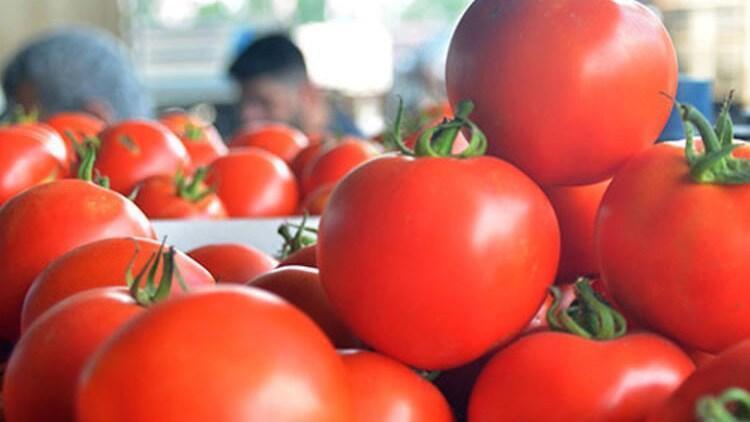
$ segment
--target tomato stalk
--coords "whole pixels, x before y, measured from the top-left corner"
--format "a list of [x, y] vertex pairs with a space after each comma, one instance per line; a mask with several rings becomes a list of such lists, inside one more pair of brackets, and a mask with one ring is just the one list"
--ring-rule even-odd
[[198, 167], [192, 177], [193, 178], [188, 178], [179, 170], [175, 177], [175, 184], [178, 196], [192, 203], [196, 203], [215, 192], [215, 189], [207, 187], [203, 183], [207, 175], [208, 168], [204, 167]]
[[198, 126], [189, 122], [185, 124], [184, 137], [190, 141], [198, 141], [202, 139], [203, 133], [202, 129]]
[[[171, 291], [172, 283], [172, 277], [176, 277], [183, 291], [187, 291], [188, 289], [175, 263], [176, 250], [172, 246], [164, 253], [164, 240], [157, 251], [152, 254], [137, 275], [133, 276], [132, 272], [132, 268], [139, 250], [137, 243], [134, 254], [129, 263], [126, 272], [126, 281], [131, 295], [140, 306], [147, 307], [164, 300], [168, 297]], [[156, 284], [156, 276], [162, 257], [164, 262], [162, 270], [162, 274], [158, 284]], [[144, 275], [146, 279], [145, 283], [141, 286]]]
[[109, 178], [98, 174], [94, 177], [94, 164], [95, 164], [98, 147], [97, 142], [91, 139], [86, 139], [83, 144], [82, 149], [83, 153], [76, 177], [81, 180], [92, 182], [104, 188], [109, 189]]
[[725, 422], [750, 421], [750, 395], [746, 390], [735, 387], [726, 390], [717, 396], [704, 396], [697, 401], [696, 410], [696, 415], [699, 420], [703, 422]]
[[[730, 93], [722, 108], [715, 127], [711, 126], [707, 119], [693, 106], [685, 104], [679, 104], [686, 135], [686, 157], [691, 168], [691, 175], [694, 180], [699, 183], [732, 184], [744, 184], [750, 182], [750, 161], [732, 156], [732, 152], [741, 145], [733, 144], [733, 126], [730, 115], [732, 93]], [[695, 151], [693, 136], [693, 126], [697, 129], [703, 141], [705, 151], [701, 156]]]
[[[277, 232], [285, 240], [279, 255], [279, 259], [283, 259], [305, 247], [315, 244], [317, 241], [317, 230], [306, 225], [309, 216], [306, 211], [299, 225], [296, 225], [288, 223], [283, 224], [278, 228]], [[295, 228], [297, 229], [292, 235], [291, 228]]]
[[37, 108], [33, 108], [27, 112], [23, 106], [18, 105], [14, 108], [12, 122], [17, 124], [36, 123], [39, 121], [39, 111]]
[[608, 340], [624, 336], [627, 330], [627, 323], [624, 317], [605, 302], [594, 290], [589, 279], [581, 277], [576, 281], [575, 290], [576, 299], [566, 310], [561, 306], [562, 296], [559, 287], [551, 287], [550, 290], [553, 296], [553, 303], [547, 313], [548, 325], [554, 330], [568, 332], [589, 339]]

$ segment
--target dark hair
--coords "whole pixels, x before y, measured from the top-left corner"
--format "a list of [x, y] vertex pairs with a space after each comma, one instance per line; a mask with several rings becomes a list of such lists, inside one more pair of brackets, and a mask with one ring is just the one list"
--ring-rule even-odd
[[270, 76], [277, 78], [293, 79], [299, 81], [306, 80], [307, 76], [306, 66], [302, 53], [286, 34], [277, 33], [261, 37], [252, 42], [245, 50], [241, 52], [229, 68], [229, 73], [235, 80], [240, 81], [252, 79], [262, 76]]

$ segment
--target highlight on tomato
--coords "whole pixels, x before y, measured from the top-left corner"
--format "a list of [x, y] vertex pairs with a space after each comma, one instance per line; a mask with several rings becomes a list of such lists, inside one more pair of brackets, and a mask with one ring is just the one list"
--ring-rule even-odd
[[215, 159], [228, 153], [228, 148], [224, 143], [217, 129], [210, 123], [193, 113], [177, 110], [170, 110], [159, 117], [159, 122], [165, 126], [175, 134], [180, 140], [190, 156], [191, 167], [191, 171], [199, 167], [208, 165]]
[[246, 128], [234, 135], [230, 142], [231, 148], [244, 147], [255, 147], [263, 149], [279, 157], [287, 163], [291, 163], [298, 153], [309, 146], [310, 142], [308, 138], [304, 133], [293, 127], [282, 123], [274, 122], [266, 122], [253, 125]]
[[271, 270], [277, 266], [278, 262], [275, 258], [256, 248], [242, 243], [217, 243], [202, 246], [189, 251], [188, 255], [207, 269], [218, 283], [244, 284], [258, 276]]

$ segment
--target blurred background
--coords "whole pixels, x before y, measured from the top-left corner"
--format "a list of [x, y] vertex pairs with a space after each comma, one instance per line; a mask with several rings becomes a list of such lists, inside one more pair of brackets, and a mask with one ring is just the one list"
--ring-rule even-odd
[[[204, 115], [213, 116], [220, 131], [226, 135], [238, 125], [233, 105], [239, 94], [227, 73], [227, 68], [237, 53], [258, 36], [279, 29], [288, 30], [305, 55], [310, 78], [342, 110], [350, 115], [364, 135], [378, 134], [394, 113], [394, 94], [402, 95], [408, 106], [416, 107], [443, 99], [443, 68], [451, 30], [471, 0], [33, 0], [1, 0], [3, 13], [0, 17], [0, 63], [6, 63], [15, 51], [38, 33], [63, 25], [81, 24], [100, 28], [117, 36], [128, 49], [141, 80], [150, 93], [157, 107], [198, 107]], [[750, 0], [643, 0], [661, 14], [676, 44], [681, 70], [686, 80], [711, 83], [713, 101], [719, 101], [732, 89], [736, 90], [738, 119], [744, 119], [750, 104]]]

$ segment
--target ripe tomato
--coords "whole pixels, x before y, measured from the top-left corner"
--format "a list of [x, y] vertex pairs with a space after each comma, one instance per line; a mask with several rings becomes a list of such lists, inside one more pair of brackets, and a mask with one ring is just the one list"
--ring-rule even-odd
[[128, 120], [109, 127], [100, 134], [101, 144], [95, 168], [103, 175], [108, 177], [112, 189], [124, 194], [130, 194], [139, 182], [151, 176], [167, 174], [174, 174], [178, 171], [186, 171], [190, 166], [190, 160], [187, 151], [178, 138], [165, 127], [157, 122], [134, 120]]
[[[146, 238], [118, 237], [92, 242], [76, 248], [54, 260], [37, 276], [26, 295], [21, 316], [21, 333], [23, 334], [34, 321], [48, 309], [62, 300], [79, 292], [99, 287], [126, 286], [126, 269], [132, 260], [133, 275], [137, 273], [147, 265], [151, 256], [161, 250], [161, 245], [154, 240]], [[188, 289], [214, 285], [214, 279], [208, 271], [195, 261], [181, 252], [177, 252], [175, 256], [176, 266]], [[177, 294], [183, 293], [176, 278], [172, 278], [172, 293]], [[163, 265], [161, 263], [155, 277], [160, 278]]]
[[310, 143], [306, 135], [300, 131], [290, 126], [280, 123], [263, 123], [265, 124], [254, 125], [246, 128], [234, 136], [230, 142], [231, 147], [255, 147], [260, 148], [272, 153], [288, 163], [290, 163], [300, 151], [307, 147]]
[[92, 115], [82, 112], [60, 112], [48, 118], [45, 123], [54, 129], [62, 138], [65, 142], [67, 153], [73, 163], [78, 162], [76, 147], [73, 142], [81, 143], [87, 138], [95, 137], [106, 127], [106, 123], [102, 120]]
[[270, 153], [258, 148], [249, 147], [241, 149], [234, 150], [228, 155], [217, 159], [210, 166], [207, 181], [209, 185], [214, 186], [228, 213], [232, 217], [261, 217], [291, 215], [296, 210], [299, 196], [299, 190], [296, 179], [289, 168], [281, 159]]
[[52, 156], [58, 161], [61, 168], [61, 177], [67, 176], [70, 171], [70, 165], [72, 157], [68, 155], [65, 142], [52, 128], [42, 123], [26, 123], [24, 124], [16, 125], [5, 127], [0, 127], [0, 140], [6, 141], [6, 140], [22, 138], [35, 140], [41, 144], [46, 152]]
[[335, 313], [320, 283], [318, 269], [300, 266], [285, 266], [260, 275], [249, 281], [246, 285], [269, 291], [281, 297], [302, 311], [319, 326], [337, 348], [348, 348], [360, 346], [361, 344]]
[[207, 166], [215, 159], [228, 153], [228, 149], [215, 127], [210, 123], [193, 114], [177, 111], [172, 111], [163, 115], [159, 118], [159, 122], [168, 128], [177, 135], [189, 154], [192, 167], [191, 170], [202, 166]]
[[223, 286], [197, 292], [167, 301], [140, 315], [101, 348], [85, 367], [79, 383], [76, 409], [79, 422], [158, 421], [202, 422], [267, 421], [352, 422], [348, 382], [344, 365], [323, 333], [304, 314], [274, 295], [257, 289], [239, 286]]
[[301, 179], [302, 183], [303, 192], [308, 195], [321, 186], [328, 184], [335, 184], [354, 168], [366, 161], [374, 157], [380, 153], [380, 149], [373, 143], [352, 138], [342, 140], [339, 144], [333, 146], [326, 150], [322, 150], [319, 155], [308, 164]]
[[316, 245], [314, 244], [303, 248], [290, 254], [279, 262], [278, 266], [280, 267], [292, 265], [296, 265], [317, 268], [316, 255]]
[[609, 180], [597, 184], [578, 186], [564, 186], [548, 187], [544, 189], [556, 213], [560, 228], [561, 240], [561, 255], [557, 278], [558, 283], [569, 283], [575, 281], [578, 276], [598, 275], [599, 271], [594, 248], [594, 231], [596, 216], [602, 198], [609, 184]]
[[154, 237], [154, 232], [147, 218], [131, 201], [119, 194], [82, 180], [69, 179], [52, 182], [31, 188], [13, 198], [0, 208], [0, 262], [3, 272], [0, 285], [0, 340], [13, 341], [18, 337], [20, 316], [24, 296], [35, 277], [53, 260], [76, 247], [96, 240], [117, 236], [133, 236]]
[[422, 378], [411, 369], [396, 361], [376, 353], [364, 351], [344, 351], [342, 356], [352, 388], [354, 415], [353, 420], [360, 422], [416, 422], [420, 421], [441, 422], [452, 422], [453, 418], [450, 407], [438, 389], [428, 381]]
[[[657, 16], [646, 7], [631, 0], [611, 0], [597, 1], [575, 0], [533, 1], [477, 0], [466, 11], [454, 32], [448, 55], [446, 71], [447, 89], [452, 105], [463, 99], [472, 99], [476, 105], [475, 121], [487, 134], [490, 153], [513, 163], [542, 185], [590, 184], [610, 178], [628, 159], [654, 143], [670, 115], [678, 77], [676, 54], [668, 33]], [[649, 51], [644, 55], [635, 56], [622, 51]]]
[[3, 394], [5, 416], [10, 421], [38, 422], [75, 420], [75, 390], [82, 367], [98, 347], [124, 324], [138, 314], [142, 309], [129, 294], [126, 288], [103, 288], [83, 292], [67, 299], [51, 309], [35, 322], [16, 345], [5, 372]]
[[325, 208], [335, 187], [335, 183], [329, 183], [321, 186], [308, 194], [307, 194], [300, 207], [302, 212], [305, 212], [311, 215], [321, 215]]
[[31, 137], [14, 133], [9, 136], [0, 127], [0, 205], [19, 193], [33, 186], [57, 179], [65, 172], [59, 161], [51, 154], [42, 143]]
[[161, 175], [151, 176], [140, 183], [134, 201], [137, 206], [151, 219], [222, 219], [227, 217], [226, 209], [218, 196], [203, 183], [204, 172], [200, 170], [192, 179], [188, 179], [180, 173], [175, 176]]
[[[559, 234], [553, 209], [541, 189], [522, 172], [506, 162], [490, 157], [459, 158], [390, 156], [370, 160], [348, 174], [335, 189], [320, 223], [317, 252], [317, 259], [323, 285], [334, 307], [358, 337], [378, 350], [413, 366], [426, 369], [441, 369], [459, 366], [477, 358], [497, 343], [513, 337], [522, 330], [537, 310], [554, 278], [559, 254]], [[472, 146], [483, 139], [473, 126]], [[460, 112], [460, 121], [466, 122], [465, 112]]]
[[323, 149], [324, 145], [323, 143], [314, 143], [301, 150], [290, 163], [290, 168], [298, 179], [300, 181], [309, 163], [313, 161], [320, 153]]
[[696, 404], [699, 399], [707, 395], [717, 395], [732, 387], [750, 389], [750, 340], [745, 340], [727, 350], [697, 369], [674, 393], [664, 404], [653, 412], [647, 420], [651, 422], [680, 422], [701, 420], [696, 418]]
[[274, 258], [259, 250], [247, 245], [236, 243], [206, 245], [189, 251], [188, 255], [207, 269], [219, 283], [227, 283], [244, 284], [258, 276], [273, 269], [278, 263]]

